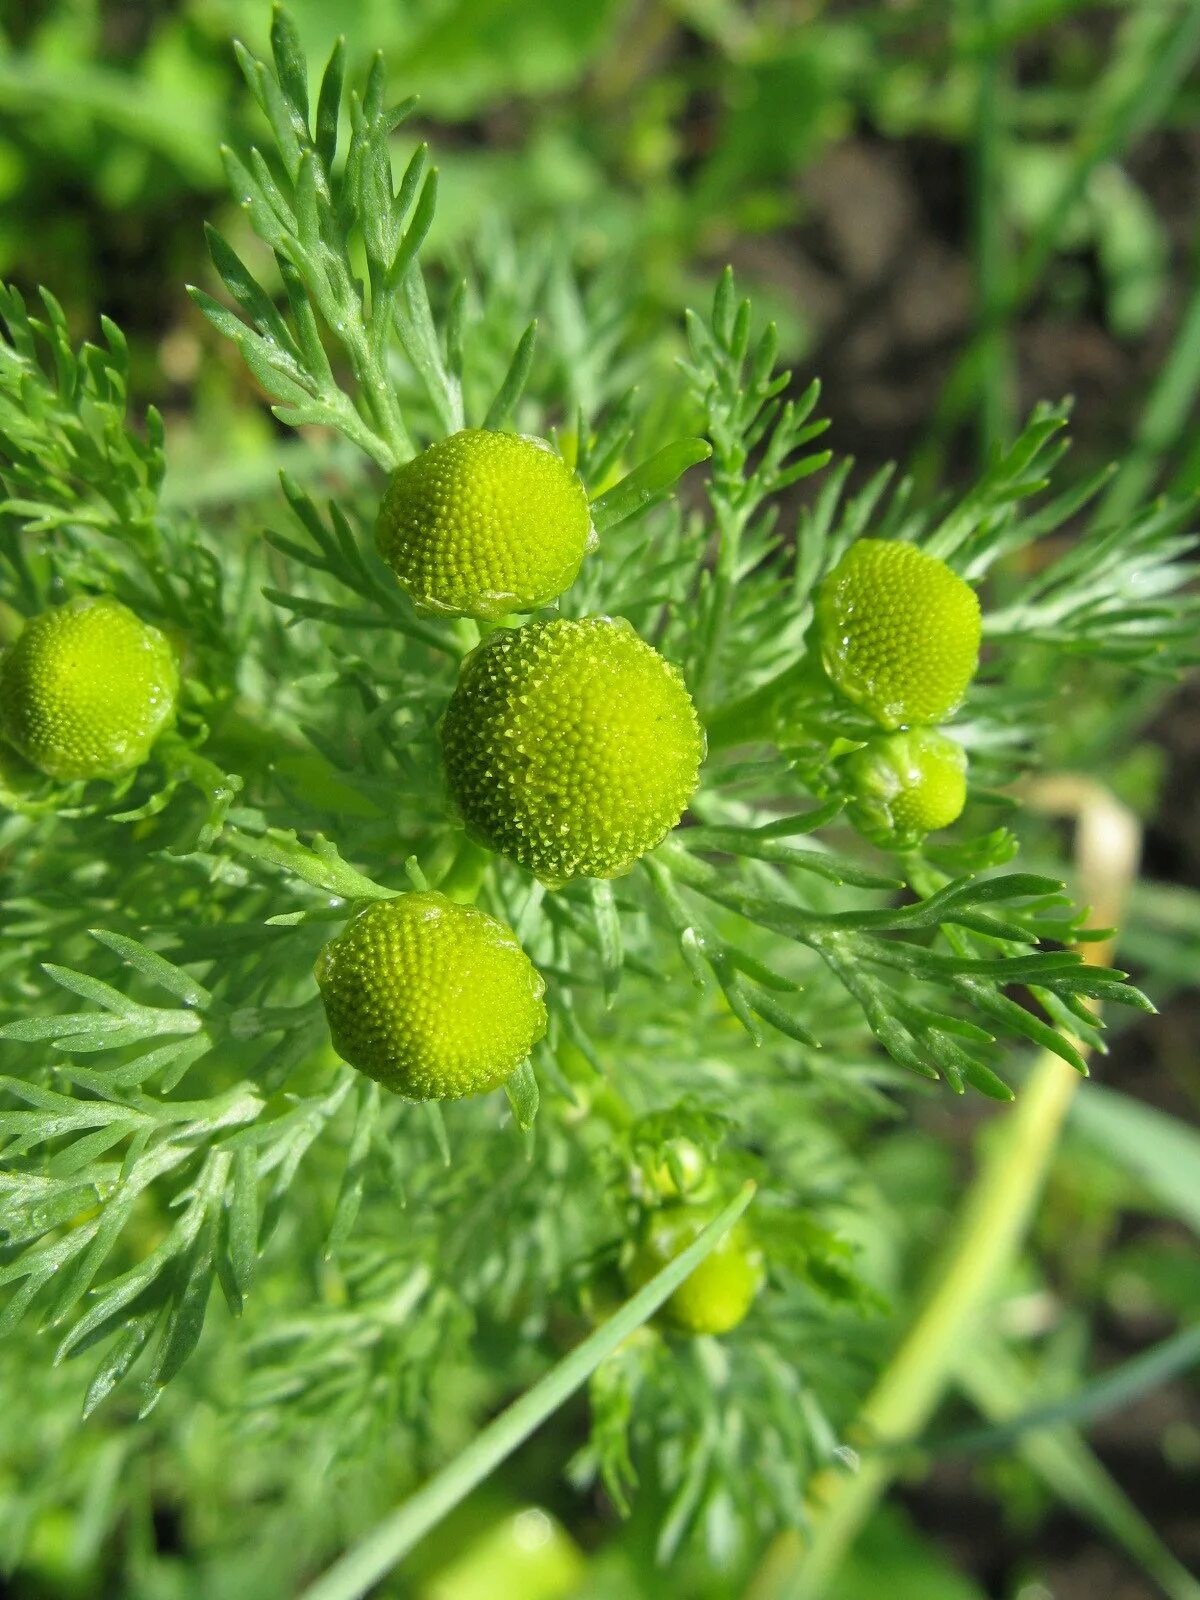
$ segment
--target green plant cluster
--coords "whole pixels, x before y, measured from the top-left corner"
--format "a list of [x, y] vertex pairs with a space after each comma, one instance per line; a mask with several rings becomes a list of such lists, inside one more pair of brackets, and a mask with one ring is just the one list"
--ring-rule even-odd
[[[627, 1508], [639, 1479], [656, 1512], [656, 1553], [725, 1569], [800, 1516], [811, 1476], [844, 1457], [843, 1434], [875, 1359], [884, 1294], [852, 1243], [886, 1187], [865, 1175], [860, 1145], [918, 1077], [1005, 1101], [1010, 1057], [1032, 1045], [1084, 1070], [1082, 1048], [1103, 1043], [1095, 1002], [1148, 1008], [1122, 972], [1084, 961], [1073, 945], [1098, 935], [1055, 877], [1019, 864], [1012, 792], [1061, 708], [1045, 663], [1079, 662], [1130, 683], [1173, 675], [1196, 657], [1190, 505], [1161, 500], [1116, 520], [1088, 514], [1106, 481], [1061, 478], [1067, 407], [1042, 406], [964, 495], [923, 503], [910, 481], [857, 480], [822, 448], [817, 385], [799, 391], [727, 271], [705, 315], [689, 314], [683, 377], [645, 396], [626, 381], [634, 358], [617, 303], [560, 263], [567, 315], [493, 294], [488, 262], [460, 283], [423, 270], [437, 187], [423, 148], [394, 168], [393, 137], [412, 105], [391, 100], [381, 62], [348, 94], [336, 46], [314, 96], [293, 23], [276, 10], [270, 62], [239, 56], [268, 139], [224, 160], [254, 240], [243, 252], [209, 232], [224, 298], [193, 291], [201, 311], [236, 346], [284, 425], [335, 430], [362, 462], [343, 482], [286, 474], [269, 529], [185, 513], [162, 497], [162, 426], [128, 418], [128, 367], [117, 330], [76, 352], [52, 295], [33, 313], [13, 290], [0, 301], [0, 548], [5, 584], [5, 729], [23, 656], [65, 604], [119, 606], [179, 661], [176, 722], [119, 774], [44, 761], [29, 741], [4, 757], [6, 1064], [0, 1118], [0, 1327], [47, 1409], [82, 1404], [88, 1427], [29, 1441], [28, 1481], [79, 1484], [105, 1534], [119, 1527], [138, 1487], [118, 1443], [97, 1491], [102, 1417], [130, 1409], [163, 1457], [191, 1427], [208, 1430], [214, 1511], [255, 1497], [262, 1594], [284, 1595], [458, 1442], [482, 1412], [535, 1378], [650, 1270], [629, 1260], [635, 1236], [661, 1266], [750, 1178], [759, 1186], [754, 1216], [677, 1288], [660, 1327], [624, 1343], [593, 1377], [590, 1434], [571, 1471]], [[490, 459], [437, 479], [431, 510], [398, 489], [465, 437], [512, 458], [520, 434], [555, 495], [554, 528], [573, 543], [554, 583], [497, 584], [488, 561], [521, 552], [528, 527]], [[447, 601], [393, 559], [399, 525], [453, 542], [457, 588]], [[882, 558], [918, 578], [870, 591], [830, 628], [830, 602], [857, 564]], [[881, 800], [877, 765], [884, 736], [927, 763]], [[0, 1525], [9, 1560], [25, 1551], [37, 1507]], [[459, 1381], [483, 1341], [503, 1346], [478, 1387]], [[870, 629], [869, 686], [840, 668]], [[970, 753], [970, 785], [949, 757], [918, 742], [935, 736]], [[580, 335], [621, 357], [574, 370]], [[122, 1547], [128, 1575], [149, 1559], [132, 1534]], [[664, 1170], [677, 1234], [662, 1241]], [[873, 692], [898, 671], [903, 697]]]

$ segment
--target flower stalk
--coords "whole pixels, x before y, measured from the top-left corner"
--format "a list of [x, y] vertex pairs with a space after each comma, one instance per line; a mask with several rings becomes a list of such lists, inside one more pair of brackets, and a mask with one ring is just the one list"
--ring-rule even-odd
[[[856, 1430], [863, 1456], [855, 1473], [830, 1468], [813, 1481], [809, 1497], [812, 1534], [796, 1548], [797, 1559], [780, 1571], [780, 1551], [770, 1553], [762, 1578], [770, 1574], [772, 1587], [755, 1586], [754, 1600], [819, 1600], [902, 1464], [903, 1454], [895, 1446], [918, 1438], [952, 1380], [963, 1349], [1021, 1246], [1048, 1173], [1079, 1075], [1055, 1054], [1042, 1052], [966, 1197], [950, 1246], [937, 1271], [928, 1298], [859, 1413]], [[1029, 786], [1027, 801], [1048, 813], [1075, 818], [1076, 854], [1082, 888], [1103, 927], [1116, 922], [1137, 872], [1141, 833], [1136, 818], [1105, 789], [1088, 779], [1064, 773]], [[1111, 957], [1111, 942], [1084, 944], [1084, 961], [1098, 965]]]

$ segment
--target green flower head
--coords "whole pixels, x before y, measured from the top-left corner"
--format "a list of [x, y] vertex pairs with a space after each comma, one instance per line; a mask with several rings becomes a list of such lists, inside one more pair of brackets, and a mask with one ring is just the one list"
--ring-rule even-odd
[[180, 679], [174, 653], [166, 637], [113, 598], [80, 598], [32, 618], [0, 661], [0, 732], [27, 761], [52, 778], [67, 781], [117, 777], [144, 763], [157, 736], [174, 720]]
[[436, 892], [415, 892], [369, 904], [321, 951], [315, 970], [336, 1051], [346, 1061], [393, 1092], [415, 1100], [460, 1098], [497, 1088], [525, 1060], [546, 1029], [543, 980], [521, 948], [510, 928], [478, 908], [459, 904]]
[[950, 826], [961, 815], [966, 799], [967, 755], [960, 744], [933, 729], [918, 729], [874, 738], [848, 758], [843, 766], [851, 797], [849, 815], [862, 834], [885, 847], [908, 847], [930, 832]]
[[448, 788], [471, 834], [555, 887], [577, 877], [609, 878], [625, 872], [677, 824], [694, 791], [705, 749], [703, 732], [682, 676], [624, 621], [597, 617], [580, 620], [554, 620], [496, 633], [465, 661], [442, 726]]
[[943, 562], [908, 543], [863, 539], [854, 544], [821, 584], [816, 599], [816, 628], [822, 663], [833, 684], [885, 728], [938, 723], [959, 706], [977, 667], [981, 632], [980, 607], [974, 591]]
[[[664, 1303], [657, 1320], [676, 1331], [694, 1335], [727, 1333], [744, 1320], [764, 1282], [763, 1256], [745, 1223], [739, 1221]], [[676, 1206], [647, 1214], [643, 1238], [626, 1273], [631, 1290], [640, 1288], [688, 1247], [714, 1215], [708, 1207]]]
[[523, 435], [468, 428], [434, 444], [392, 474], [375, 524], [378, 549], [404, 588], [418, 605], [444, 613], [487, 619], [546, 606], [570, 586], [595, 539], [587, 494], [580, 479], [545, 441]]

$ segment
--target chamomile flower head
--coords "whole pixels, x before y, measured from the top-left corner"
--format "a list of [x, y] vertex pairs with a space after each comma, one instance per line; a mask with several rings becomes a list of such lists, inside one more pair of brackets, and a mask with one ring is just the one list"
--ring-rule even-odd
[[677, 824], [694, 792], [705, 747], [703, 732], [682, 675], [624, 621], [595, 616], [580, 620], [558, 619], [495, 633], [465, 661], [443, 723], [442, 737], [448, 788], [469, 830], [482, 843], [522, 865], [553, 888], [578, 877], [609, 878], [625, 872]]

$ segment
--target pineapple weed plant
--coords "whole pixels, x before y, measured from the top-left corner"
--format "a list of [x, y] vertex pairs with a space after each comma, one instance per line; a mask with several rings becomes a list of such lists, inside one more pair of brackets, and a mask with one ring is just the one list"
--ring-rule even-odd
[[[389, 101], [381, 63], [346, 97], [339, 46], [310, 106], [307, 69], [285, 12], [274, 14], [272, 64], [238, 54], [271, 136], [268, 150], [224, 155], [234, 194], [264, 248], [253, 267], [209, 231], [225, 300], [191, 292], [291, 425], [336, 430], [363, 459], [327, 501], [287, 475], [269, 532], [251, 537], [164, 504], [161, 419], [128, 417], [126, 348], [116, 327], [76, 352], [51, 293], [34, 316], [13, 289], [0, 301], [5, 653], [0, 664], [7, 1007], [0, 1199], [4, 1384], [30, 1423], [28, 1477], [1, 1529], [6, 1561], [19, 1561], [39, 1510], [75, 1497], [98, 1549], [117, 1526], [129, 1584], [151, 1559], [150, 1506], [173, 1492], [208, 1436], [209, 1541], [232, 1506], [257, 1505], [236, 1552], [238, 1594], [284, 1594], [461, 1445], [488, 1406], [538, 1380], [525, 1413], [467, 1447], [426, 1527], [589, 1376], [591, 1432], [569, 1469], [627, 1510], [639, 1485], [658, 1508], [657, 1558], [736, 1570], [775, 1528], [806, 1525], [809, 1479], [845, 1466], [856, 1401], [881, 1363], [883, 1301], [848, 1241], [879, 1225], [863, 1175], [863, 1145], [917, 1076], [1004, 1101], [1024, 1046], [1052, 1052], [1078, 1070], [1101, 1043], [1097, 1003], [1147, 1006], [1137, 989], [1071, 947], [1098, 936], [1056, 882], [1018, 865], [1013, 793], [1056, 716], [1063, 665], [1107, 663], [1114, 683], [1175, 674], [1193, 655], [1189, 506], [1158, 502], [1112, 523], [1085, 517], [1106, 476], [1056, 483], [1067, 408], [1044, 405], [966, 494], [922, 505], [886, 472], [860, 483], [822, 448], [816, 384], [798, 396], [727, 272], [706, 316], [690, 316], [683, 376], [639, 391], [620, 300], [555, 268], [511, 274], [485, 260], [459, 283], [428, 282], [419, 261], [437, 190], [422, 147], [393, 180], [392, 136], [412, 105]], [[414, 1537], [411, 1526], [361, 1565], [314, 1594], [361, 1594]], [[544, 294], [559, 307], [548, 336], [530, 318]], [[821, 472], [797, 519], [790, 487]]]

